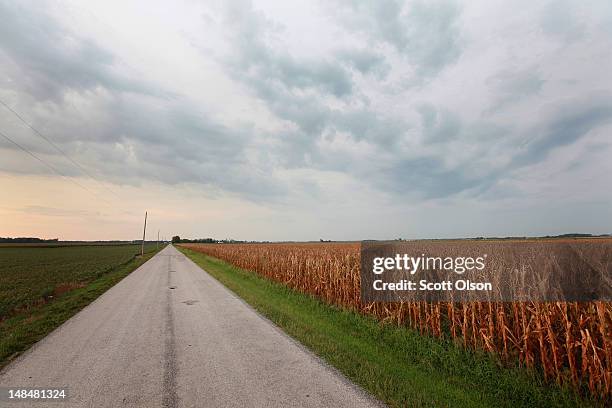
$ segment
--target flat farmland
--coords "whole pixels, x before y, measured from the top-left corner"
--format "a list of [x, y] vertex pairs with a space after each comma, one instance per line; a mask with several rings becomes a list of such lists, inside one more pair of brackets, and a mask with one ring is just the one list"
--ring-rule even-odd
[[[99, 245], [89, 246], [83, 245], [61, 246], [57, 247], [42, 245], [36, 246], [6, 245], [0, 247], [0, 322], [13, 313], [44, 303], [70, 290], [81, 287], [110, 271], [132, 260], [140, 251], [140, 245]], [[155, 249], [155, 245], [150, 244], [146, 248], [147, 252]]]
[[[360, 299], [360, 243], [282, 243], [277, 244], [181, 244], [182, 247], [219, 259], [244, 270], [251, 271], [272, 281], [278, 282], [296, 291], [310, 295], [326, 303], [374, 317], [382, 322], [406, 326], [426, 336], [450, 340], [468, 349], [485, 352], [509, 366], [518, 366], [540, 374], [549, 382], [555, 382], [564, 387], [571, 387], [583, 394], [609, 401], [612, 395], [612, 302], [433, 302], [362, 303]], [[540, 240], [562, 245], [574, 240]], [[599, 239], [579, 241], [585, 244], [605, 242]], [[498, 241], [490, 241], [493, 246]], [[424, 247], [430, 244], [423, 241]]]
[[6, 364], [74, 315], [149, 259], [156, 253], [156, 244], [145, 245], [145, 257], [136, 256], [140, 253], [140, 245], [87, 245], [51, 246], [43, 244], [25, 246], [18, 244], [0, 246], [0, 369]]

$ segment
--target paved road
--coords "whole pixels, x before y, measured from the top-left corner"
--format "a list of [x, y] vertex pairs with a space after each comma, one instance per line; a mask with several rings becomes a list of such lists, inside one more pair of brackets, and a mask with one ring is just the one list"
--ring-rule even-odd
[[[68, 402], [48, 406], [109, 407], [131, 406], [140, 407], [374, 407], [377, 403], [284, 334], [170, 245], [52, 333], [0, 373], [0, 387], [68, 387], [70, 396]], [[17, 407], [21, 404], [0, 401], [0, 406]], [[24, 406], [42, 407], [47, 404], [36, 402]]]

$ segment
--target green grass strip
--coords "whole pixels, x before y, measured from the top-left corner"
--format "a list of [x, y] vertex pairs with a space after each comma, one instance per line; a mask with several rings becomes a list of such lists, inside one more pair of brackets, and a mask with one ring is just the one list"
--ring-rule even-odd
[[357, 384], [390, 406], [409, 407], [549, 407], [591, 406], [594, 402], [581, 399], [571, 390], [544, 383], [541, 376], [520, 368], [501, 367], [491, 355], [466, 350], [451, 341], [424, 336], [411, 329], [390, 324], [382, 324], [373, 318], [326, 304], [315, 298], [203, 254], [183, 248], [178, 248], [207, 272], [290, 335]]
[[84, 287], [75, 289], [65, 293], [52, 301], [39, 307], [35, 307], [25, 312], [15, 315], [0, 323], [0, 369], [13, 359], [77, 313], [156, 254], [157, 250], [145, 254], [143, 258], [139, 256], [107, 272]]

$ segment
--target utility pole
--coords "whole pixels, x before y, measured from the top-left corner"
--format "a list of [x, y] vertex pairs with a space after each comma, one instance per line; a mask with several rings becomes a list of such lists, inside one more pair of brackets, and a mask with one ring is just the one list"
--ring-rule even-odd
[[145, 212], [145, 216], [143, 233], [143, 237], [141, 247], [141, 256], [145, 255], [144, 254], [144, 247], [146, 232], [147, 214], [147, 212]]
[[159, 234], [160, 230], [158, 228], [157, 241], [157, 249], [159, 249]]

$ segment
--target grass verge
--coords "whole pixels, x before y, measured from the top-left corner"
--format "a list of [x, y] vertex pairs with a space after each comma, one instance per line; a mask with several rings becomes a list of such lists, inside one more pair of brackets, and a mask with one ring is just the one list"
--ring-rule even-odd
[[391, 324], [382, 324], [373, 318], [325, 304], [315, 298], [198, 252], [178, 247], [180, 251], [290, 335], [373, 395], [391, 406], [424, 407], [552, 407], [592, 406], [594, 402], [581, 399], [571, 390], [544, 383], [540, 377], [524, 369], [502, 367], [490, 355], [469, 351], [449, 341], [423, 336], [413, 330]]
[[64, 293], [52, 301], [37, 307], [34, 307], [10, 317], [0, 323], [0, 369], [16, 357], [70, 318], [156, 254], [157, 251], [145, 253], [144, 257], [135, 257], [126, 263], [120, 265], [84, 286]]

